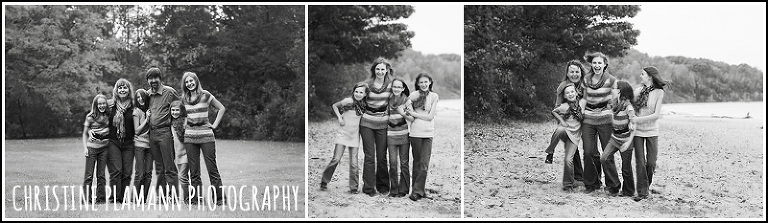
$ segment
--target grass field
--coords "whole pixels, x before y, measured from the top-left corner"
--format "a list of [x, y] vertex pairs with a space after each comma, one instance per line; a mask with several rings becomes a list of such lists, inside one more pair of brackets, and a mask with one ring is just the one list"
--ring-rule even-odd
[[[563, 146], [558, 146], [553, 164], [544, 164], [544, 150], [555, 127], [554, 122], [540, 123], [512, 122], [501, 124], [481, 124], [469, 122], [465, 126], [465, 217], [481, 218], [645, 218], [765, 218], [764, 175], [764, 121], [752, 119], [724, 119], [665, 116], [660, 122], [659, 155], [650, 199], [636, 202], [628, 198], [610, 196], [602, 190], [589, 194], [583, 193], [583, 183], [576, 192], [569, 193], [561, 191]], [[621, 168], [620, 156], [615, 154], [617, 169]]]
[[[439, 108], [436, 119], [436, 136], [433, 142], [433, 147], [426, 188], [428, 198], [413, 202], [406, 197], [392, 198], [385, 195], [379, 195], [372, 197], [362, 193], [358, 194], [348, 194], [349, 153], [345, 153], [343, 158], [336, 170], [332, 180], [328, 185], [329, 190], [320, 192], [319, 188], [322, 172], [332, 158], [334, 134], [339, 125], [335, 121], [313, 122], [309, 124], [309, 137], [308, 142], [309, 162], [308, 191], [309, 195], [308, 204], [309, 218], [460, 218], [461, 192], [460, 169], [461, 155], [460, 137], [461, 121], [461, 111], [456, 109]], [[362, 189], [363, 152], [360, 147], [358, 156], [360, 171], [360, 188]], [[412, 157], [410, 163], [412, 168]]]
[[[242, 202], [238, 199], [236, 204], [253, 202], [250, 186], [258, 186], [256, 201], [261, 210], [236, 206], [234, 210], [219, 207], [212, 211], [205, 205], [199, 211], [197, 206], [190, 207], [182, 204], [182, 209], [169, 210], [124, 210], [114, 211], [114, 204], [97, 205], [98, 211], [75, 210], [43, 211], [15, 211], [13, 205], [12, 186], [17, 185], [40, 185], [41, 189], [43, 185], [82, 186], [85, 159], [82, 154], [82, 141], [78, 138], [64, 138], [62, 139], [15, 140], [5, 140], [5, 201], [5, 217], [10, 218], [301, 218], [305, 217], [304, 143], [297, 143], [217, 140], [217, 159], [224, 186], [249, 187], [241, 196]], [[277, 205], [270, 208], [263, 206], [263, 193], [266, 186], [272, 188], [286, 186], [298, 187], [297, 205], [294, 207], [294, 197], [290, 198], [290, 211], [283, 210], [282, 193], [278, 198]], [[210, 182], [203, 162], [201, 178], [206, 188]], [[23, 197], [17, 193], [15, 200], [17, 205], [25, 203]], [[52, 197], [49, 203], [51, 208], [56, 206]], [[58, 198], [63, 198], [63, 191], [59, 190]], [[63, 206], [63, 200], [58, 203]], [[45, 202], [41, 205], [45, 209]], [[16, 192], [21, 193], [23, 189]]]

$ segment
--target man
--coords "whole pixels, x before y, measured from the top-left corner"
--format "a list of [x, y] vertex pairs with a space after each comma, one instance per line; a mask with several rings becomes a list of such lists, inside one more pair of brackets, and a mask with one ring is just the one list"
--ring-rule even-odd
[[[148, 70], [146, 74], [147, 81], [150, 86], [149, 95], [149, 124], [150, 128], [149, 139], [150, 148], [155, 165], [155, 173], [158, 177], [157, 185], [159, 193], [161, 189], [167, 198], [171, 196], [171, 190], [177, 190], [178, 183], [176, 166], [174, 161], [175, 157], [173, 140], [171, 131], [170, 108], [170, 103], [175, 100], [178, 100], [177, 92], [171, 87], [163, 85], [161, 78], [161, 69], [152, 67]], [[175, 197], [170, 198], [175, 199]]]

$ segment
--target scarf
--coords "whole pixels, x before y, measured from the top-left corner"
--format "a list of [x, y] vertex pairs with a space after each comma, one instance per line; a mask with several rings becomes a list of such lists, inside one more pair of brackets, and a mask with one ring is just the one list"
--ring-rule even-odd
[[579, 105], [578, 100], [577, 100], [573, 102], [567, 102], [569, 106], [569, 108], [567, 112], [563, 117], [566, 120], [572, 116], [578, 121], [581, 122], [583, 119], [583, 114], [581, 113], [581, 109]]
[[425, 105], [426, 102], [426, 98], [430, 92], [429, 90], [426, 91], [418, 90], [419, 94], [419, 97], [415, 100], [413, 102], [412, 101], [413, 109], [417, 109], [420, 108], [426, 110]]
[[642, 108], [647, 106], [647, 104], [649, 93], [655, 89], [654, 85], [652, 85], [644, 88], [641, 92], [637, 100], [634, 105], [636, 110], [637, 109]]
[[124, 114], [126, 111], [132, 104], [131, 100], [122, 101], [118, 98], [115, 103], [116, 111], [115, 115], [113, 119], [113, 125], [118, 128], [117, 129], [117, 139], [123, 139], [125, 136], [125, 131]]
[[603, 73], [600, 80], [599, 79], [598, 83], [592, 83], [592, 76], [596, 75], [593, 73], [588, 76], [590, 77], [585, 77], [583, 81], [586, 86], [592, 89], [597, 89], [602, 88], [608, 78], [608, 74], [607, 71], [603, 71]]
[[622, 99], [621, 98], [613, 108], [613, 114], [615, 115], [619, 113], [621, 111], [625, 110], [628, 105], [627, 100]]

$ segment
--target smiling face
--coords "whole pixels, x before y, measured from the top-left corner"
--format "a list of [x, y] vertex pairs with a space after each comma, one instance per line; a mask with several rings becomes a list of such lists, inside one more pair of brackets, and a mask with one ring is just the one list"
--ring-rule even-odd
[[392, 93], [397, 96], [401, 95], [404, 90], [404, 83], [401, 81], [397, 80], [392, 83]]
[[565, 99], [569, 101], [569, 102], [573, 102], [576, 101], [577, 95], [577, 93], [574, 86], [568, 86], [564, 89], [564, 93]]
[[123, 99], [127, 99], [129, 96], [130, 89], [129, 88], [127, 85], [119, 85], [117, 89], [117, 94], [119, 98]]
[[193, 91], [197, 88], [197, 84], [194, 79], [194, 78], [190, 76], [191, 77], [187, 77], [184, 81], [185, 86], [189, 91]]
[[175, 106], [174, 106], [170, 108], [170, 112], [172, 117], [175, 118], [179, 118], [181, 114], [181, 111], [179, 107]]
[[383, 79], [387, 73], [387, 68], [386, 64], [381, 63], [375, 66], [375, 74], [377, 79]]
[[366, 87], [358, 87], [354, 89], [353, 96], [355, 100], [362, 100], [365, 96], [366, 92], [365, 94]]
[[148, 78], [147, 81], [151, 88], [156, 91], [157, 90], [158, 90], [161, 83], [161, 81], [159, 77], [156, 77], [152, 78]]
[[104, 113], [106, 111], [107, 107], [107, 100], [103, 98], [99, 98], [98, 100], [97, 98], [97, 107], [99, 111], [99, 112]]
[[602, 74], [606, 65], [605, 61], [603, 57], [597, 56], [598, 57], [594, 57], [591, 62], [593, 70], [595, 74]]
[[136, 100], [139, 105], [144, 106], [145, 104], [144, 98], [139, 94], [136, 94]]
[[429, 90], [429, 85], [430, 87], [431, 81], [426, 77], [421, 77], [418, 81], [418, 86], [420, 90], [425, 91]]
[[575, 65], [571, 65], [568, 67], [567, 76], [570, 82], [574, 83], [578, 83], [579, 82], [582, 75], [581, 70]]
[[640, 75], [642, 85], [643, 84], [647, 86], [649, 86], [651, 85], [652, 77], [648, 75], [648, 73], [644, 70], [643, 69]]

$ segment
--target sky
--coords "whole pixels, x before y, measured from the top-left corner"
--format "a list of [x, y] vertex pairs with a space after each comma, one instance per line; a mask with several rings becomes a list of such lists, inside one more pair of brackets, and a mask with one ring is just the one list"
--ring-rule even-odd
[[414, 13], [408, 18], [395, 21], [408, 25], [408, 30], [414, 31], [415, 35], [411, 40], [413, 50], [422, 52], [424, 54], [436, 54], [451, 53], [461, 55], [463, 54], [463, 5], [414, 5]]
[[736, 65], [744, 63], [757, 68], [764, 72], [766, 67], [766, 3], [700, 3], [696, 5], [687, 5], [667, 3], [663, 4], [655, 4], [641, 5], [641, 11], [633, 18], [628, 20], [634, 24], [634, 28], [641, 32], [638, 38], [638, 44], [634, 48], [651, 56], [683, 56], [695, 58], [704, 58]]

